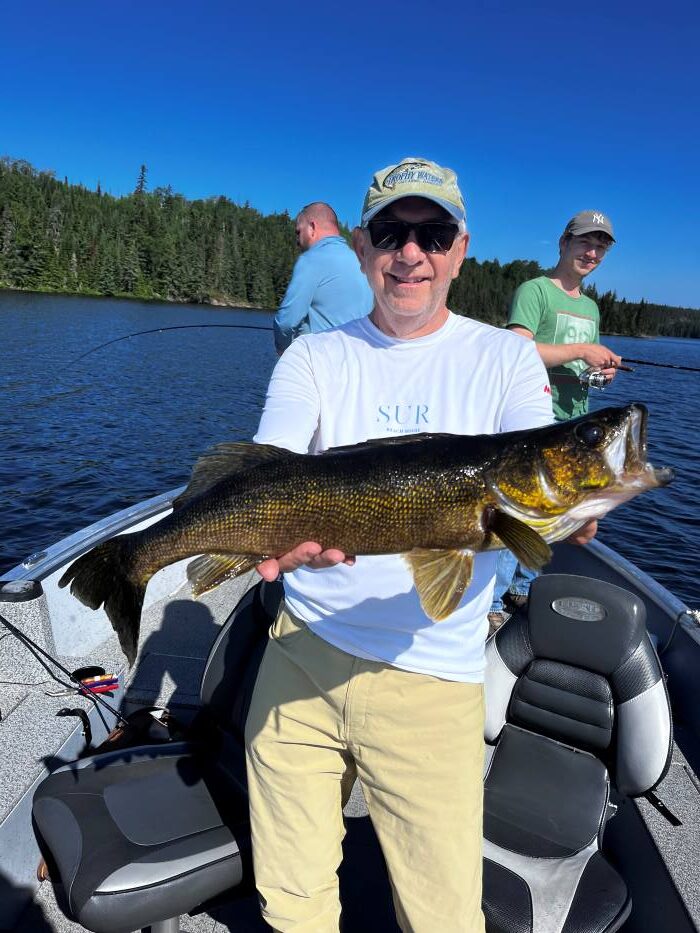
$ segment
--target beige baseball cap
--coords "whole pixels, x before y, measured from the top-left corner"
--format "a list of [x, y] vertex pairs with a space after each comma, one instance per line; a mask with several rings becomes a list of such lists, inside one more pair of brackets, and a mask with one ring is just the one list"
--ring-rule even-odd
[[407, 157], [397, 164], [388, 166], [375, 173], [371, 184], [365, 196], [361, 218], [361, 226], [365, 227], [370, 220], [383, 208], [400, 199], [407, 197], [422, 197], [437, 203], [459, 222], [466, 224], [466, 212], [463, 198], [459, 189], [455, 172], [423, 158]]

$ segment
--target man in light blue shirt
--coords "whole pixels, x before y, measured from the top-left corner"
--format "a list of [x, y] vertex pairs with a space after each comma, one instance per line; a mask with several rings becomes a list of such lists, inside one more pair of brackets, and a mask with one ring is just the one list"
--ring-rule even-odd
[[274, 334], [276, 349], [280, 354], [289, 346], [293, 339], [303, 333], [315, 333], [368, 314], [373, 305], [373, 295], [354, 253], [340, 234], [337, 217], [333, 209], [323, 202], [313, 202], [302, 209], [295, 221], [297, 243], [302, 252], [295, 264], [291, 280], [274, 321]]

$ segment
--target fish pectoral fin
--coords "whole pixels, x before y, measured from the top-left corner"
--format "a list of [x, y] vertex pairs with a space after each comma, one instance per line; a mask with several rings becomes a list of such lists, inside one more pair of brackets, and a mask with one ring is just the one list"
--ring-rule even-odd
[[193, 597], [197, 597], [226, 581], [240, 575], [253, 568], [259, 560], [248, 555], [212, 554], [207, 554], [196, 558], [187, 565], [187, 576], [192, 588]]
[[175, 511], [199, 495], [204, 493], [223, 480], [242, 471], [262, 464], [295, 456], [290, 451], [270, 445], [245, 442], [224, 442], [213, 447], [200, 456], [194, 466], [190, 481], [185, 490], [173, 500], [172, 506]]
[[539, 570], [552, 559], [552, 551], [549, 545], [540, 535], [524, 522], [497, 509], [489, 522], [489, 526], [513, 554], [518, 558], [519, 562], [530, 569]]
[[472, 574], [474, 553], [468, 549], [464, 551], [429, 549], [415, 549], [403, 555], [412, 570], [414, 583], [424, 612], [436, 622], [445, 618], [455, 610], [471, 580]]

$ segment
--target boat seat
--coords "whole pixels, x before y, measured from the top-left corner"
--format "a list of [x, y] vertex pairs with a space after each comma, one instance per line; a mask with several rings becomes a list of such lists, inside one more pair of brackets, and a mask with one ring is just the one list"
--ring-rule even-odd
[[606, 820], [611, 816], [610, 795], [640, 796], [655, 786], [668, 771], [672, 747], [671, 714], [661, 668], [645, 627], [645, 606], [639, 598], [610, 583], [578, 576], [546, 574], [533, 581], [527, 608], [519, 610], [487, 643], [485, 738], [489, 744], [484, 794], [484, 908], [487, 933], [605, 933], [619, 929], [632, 908], [626, 884], [601, 851]]
[[126, 933], [137, 928], [150, 927], [152, 932], [177, 930], [177, 917], [252, 879], [243, 742], [243, 729], [258, 668], [267, 640], [267, 632], [282, 595], [281, 583], [261, 583], [246, 594], [224, 624], [208, 656], [200, 688], [201, 707], [187, 742], [142, 746], [94, 755], [59, 768], [42, 782], [34, 795], [33, 816], [40, 845], [53, 871], [58, 902], [68, 917], [96, 933]]

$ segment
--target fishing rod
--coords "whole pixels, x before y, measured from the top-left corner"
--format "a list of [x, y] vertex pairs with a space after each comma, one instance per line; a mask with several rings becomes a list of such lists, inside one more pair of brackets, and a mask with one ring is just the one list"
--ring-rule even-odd
[[[609, 383], [609, 378], [605, 376], [600, 368], [590, 367], [579, 374], [579, 380], [582, 385], [598, 389], [605, 389]], [[645, 360], [635, 359], [624, 357], [625, 361], [637, 364], [663, 368], [669, 368], [693, 372], [700, 372], [700, 368], [690, 367], [677, 364], [659, 363]], [[631, 373], [635, 372], [634, 368], [621, 363], [619, 364], [612, 364], [616, 370]]]
[[247, 324], [201, 323], [202, 324], [177, 325], [150, 329], [123, 335], [112, 339], [90, 349], [73, 359], [58, 371], [57, 375], [68, 369], [89, 355], [115, 343], [135, 337], [171, 331], [187, 329], [218, 328], [250, 329], [269, 332], [274, 329], [268, 326]]
[[[122, 713], [103, 698], [97, 690], [79, 678], [65, 667], [54, 657], [44, 649], [25, 633], [19, 629], [4, 616], [0, 614], [0, 623], [24, 645], [47, 672], [53, 680], [72, 691], [81, 693], [93, 702], [99, 712], [100, 705], [104, 707], [120, 722], [128, 725], [128, 721]], [[59, 678], [51, 669], [43, 658], [52, 664], [72, 682], [68, 684]]]
[[[114, 338], [90, 349], [76, 357], [57, 372], [60, 374], [93, 353], [118, 342], [140, 336], [186, 329], [219, 328], [248, 329], [271, 332], [273, 328], [262, 325], [215, 323], [199, 323], [201, 324], [179, 325], [161, 327], [135, 332]], [[624, 357], [625, 362], [661, 368], [668, 368], [692, 372], [700, 372], [700, 368], [668, 363], [663, 363], [639, 359]], [[622, 364], [617, 369], [627, 372], [635, 372], [632, 368]]]
[[[636, 364], [662, 368], [669, 368], [692, 372], [700, 372], [700, 368], [696, 367], [692, 367], [676, 364], [654, 362], [652, 361], [624, 357], [625, 361]], [[619, 369], [623, 369], [625, 367], [620, 366]]]

